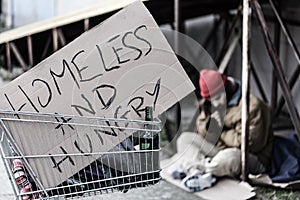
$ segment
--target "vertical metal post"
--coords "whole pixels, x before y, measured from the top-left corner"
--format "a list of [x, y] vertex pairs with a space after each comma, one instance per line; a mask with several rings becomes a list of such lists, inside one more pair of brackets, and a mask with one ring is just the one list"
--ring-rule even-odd
[[53, 28], [52, 31], [53, 46], [53, 52], [57, 51], [58, 49], [58, 33], [57, 28]]
[[[272, 86], [271, 86], [272, 88], [271, 93], [272, 91], [271, 96], [271, 107], [273, 111], [275, 111], [277, 107], [277, 103], [278, 91], [278, 79], [277, 79], [275, 70], [273, 70], [272, 75]], [[272, 112], [272, 117], [274, 117], [276, 113], [274, 112]]]
[[28, 37], [27, 35], [27, 41], [28, 51], [29, 63], [29, 67], [33, 67], [33, 61], [34, 63], [33, 58], [33, 53], [32, 42], [32, 38], [30, 34]]
[[[296, 44], [291, 35], [287, 27], [284, 23], [280, 13], [276, 7], [272, 0], [269, 0], [270, 5], [273, 10], [281, 28], [286, 38], [292, 49], [298, 63], [298, 64], [295, 71], [292, 74], [292, 76], [289, 82], [289, 86], [291, 90], [293, 88], [295, 83], [299, 76], [300, 72], [300, 54]], [[281, 97], [278, 104], [277, 109], [276, 107], [275, 115], [278, 115], [280, 112], [284, 104], [284, 99], [285, 98]]]
[[174, 0], [174, 24], [175, 30], [180, 32], [184, 32], [184, 27], [182, 17], [182, 1], [180, 0]]
[[[175, 32], [174, 36], [175, 36], [174, 40], [175, 44], [175, 52], [179, 52], [180, 50], [179, 32], [183, 33], [185, 31], [184, 29], [184, 25], [182, 19], [182, 1], [180, 0], [174, 0], [174, 24]], [[176, 120], [177, 132], [179, 133], [181, 132], [180, 127], [181, 111], [179, 103], [177, 103], [174, 107], [176, 110]], [[173, 143], [173, 148], [176, 149], [176, 143]], [[175, 137], [179, 136], [178, 135], [177, 133]]]
[[243, 25], [242, 44], [242, 112], [242, 142], [241, 147], [242, 155], [241, 159], [242, 169], [241, 173], [243, 182], [244, 181], [246, 181], [248, 176], [248, 165], [247, 161], [248, 153], [248, 142], [249, 126], [248, 122], [249, 106], [249, 83], [250, 61], [249, 63], [250, 57], [250, 49], [251, 23], [251, 15], [250, 0], [243, 0], [243, 20], [242, 27]]
[[89, 20], [89, 18], [85, 18], [87, 19], [84, 19], [84, 31], [87, 31], [88, 30], [90, 25]]
[[10, 44], [8, 41], [5, 46], [6, 46], [6, 60], [7, 68], [10, 72], [12, 70], [11, 57]]
[[[263, 88], [261, 81], [259, 79], [258, 75], [256, 71], [255, 66], [251, 60], [252, 59], [249, 59], [250, 65], [250, 69], [252, 73], [254, 80], [255, 81], [259, 91], [261, 95], [261, 97], [263, 100], [263, 101], [267, 103], [268, 101], [267, 95], [266, 94]], [[242, 42], [240, 39], [240, 44], [241, 50], [242, 52]]]
[[[278, 88], [278, 81], [277, 79], [275, 70], [273, 68], [272, 79], [272, 89], [271, 104], [272, 110], [276, 111], [275, 110], [277, 106]], [[281, 34], [280, 30], [280, 26], [279, 22], [274, 22], [274, 42], [278, 55], [280, 55], [280, 32]], [[272, 117], [276, 116], [274, 114], [276, 113], [272, 113]], [[277, 2], [280, 3], [280, 0]]]
[[178, 52], [180, 47], [179, 46], [179, 37], [177, 33], [178, 32], [184, 33], [184, 25], [182, 19], [182, 4], [181, 0], [174, 0], [174, 20], [175, 36], [174, 40], [175, 44], [175, 51]]
[[294, 126], [298, 134], [298, 138], [300, 138], [300, 119], [292, 98], [288, 84], [284, 76], [283, 69], [279, 58], [277, 54], [276, 53], [275, 48], [271, 40], [263, 13], [259, 4], [257, 0], [252, 0], [252, 8], [254, 9], [258, 19], [260, 26], [261, 26], [265, 44], [274, 67], [274, 69], [284, 96], [287, 103], [290, 115]]
[[13, 28], [14, 22], [14, 14], [13, 10], [14, 8], [13, 1], [5, 1], [6, 5], [6, 7], [4, 9], [6, 12], [4, 16], [4, 20], [6, 27], [11, 28]]

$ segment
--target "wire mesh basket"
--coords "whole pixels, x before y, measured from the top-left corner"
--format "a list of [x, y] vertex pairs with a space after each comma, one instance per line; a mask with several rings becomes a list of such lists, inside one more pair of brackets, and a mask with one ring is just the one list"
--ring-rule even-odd
[[161, 128], [161, 122], [157, 119], [150, 121], [78, 116], [55, 114], [43, 114], [23, 112], [0, 111], [0, 121], [2, 129], [1, 138], [1, 155], [15, 193], [16, 199], [59, 199], [98, 195], [118, 191], [125, 192], [133, 188], [149, 186], [159, 182], [160, 176], [159, 156], [160, 144], [159, 140]]

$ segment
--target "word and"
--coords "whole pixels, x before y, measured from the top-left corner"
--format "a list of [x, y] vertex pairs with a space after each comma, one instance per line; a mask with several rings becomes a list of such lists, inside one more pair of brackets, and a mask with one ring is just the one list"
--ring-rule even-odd
[[[159, 79], [154, 87], [153, 91], [145, 91], [145, 96], [137, 96], [130, 99], [127, 105], [127, 110], [120, 115], [119, 112], [121, 106], [117, 107], [114, 113], [114, 118], [128, 119], [127, 116], [129, 113], [134, 112], [138, 115], [141, 116], [143, 112], [145, 112], [144, 98], [147, 96], [152, 97], [153, 107], [155, 107], [159, 95], [160, 87], [160, 83], [161, 79]], [[87, 156], [94, 152], [93, 148], [94, 150], [92, 139], [92, 134], [96, 134], [98, 139], [99, 139], [98, 143], [96, 142], [97, 146], [100, 144], [106, 146], [105, 141], [102, 136], [103, 133], [112, 137], [118, 137], [120, 132], [121, 133], [125, 131], [121, 127], [127, 127], [128, 123], [123, 126], [119, 126], [118, 122], [116, 120], [113, 126], [118, 128], [111, 128], [108, 130], [104, 128], [102, 129], [96, 128], [88, 134], [85, 134], [84, 137], [86, 138], [88, 145], [84, 146], [88, 149], [88, 152], [84, 152], [84, 150], [80, 147], [80, 143], [76, 140], [74, 140], [73, 144], [75, 148], [78, 152], [76, 153], [81, 153]], [[76, 162], [69, 156], [67, 150], [62, 146], [60, 146], [61, 153], [67, 155], [62, 158], [56, 160], [53, 156], [50, 157], [53, 164], [53, 168], [57, 168], [58, 172], [63, 173], [62, 168], [60, 167], [63, 163], [68, 162], [72, 165], [76, 167]], [[57, 119], [61, 123], [54, 128], [58, 129], [62, 129], [62, 134], [65, 134], [64, 125], [67, 125], [69, 129], [74, 130], [74, 127], [66, 123], [73, 119], [71, 118], [65, 118], [61, 117], [61, 121]], [[107, 127], [111, 127], [110, 121], [105, 121]], [[132, 103], [138, 101], [137, 105]]]

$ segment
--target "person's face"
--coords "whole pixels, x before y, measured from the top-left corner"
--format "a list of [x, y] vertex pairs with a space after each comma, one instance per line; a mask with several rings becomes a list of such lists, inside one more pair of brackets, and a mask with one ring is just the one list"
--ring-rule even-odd
[[224, 92], [220, 92], [216, 94], [210, 98], [211, 104], [214, 108], [217, 108], [225, 105], [226, 103], [226, 93]]

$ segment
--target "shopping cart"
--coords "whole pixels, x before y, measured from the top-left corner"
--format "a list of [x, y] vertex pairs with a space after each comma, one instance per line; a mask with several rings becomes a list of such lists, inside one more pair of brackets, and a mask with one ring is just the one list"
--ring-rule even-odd
[[149, 186], [159, 182], [160, 178], [159, 153], [160, 147], [159, 139], [161, 128], [159, 119], [149, 121], [79, 116], [7, 111], [0, 111], [1, 135], [1, 154], [15, 194], [16, 199], [60, 199], [103, 194], [119, 191], [125, 192], [133, 188]]

